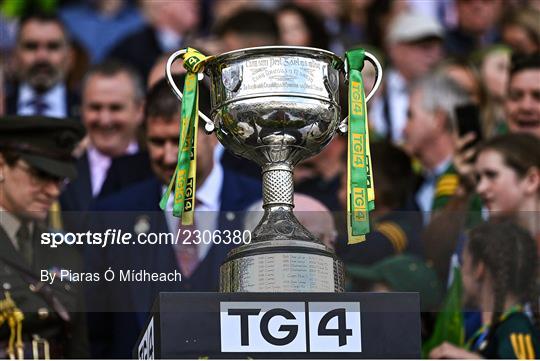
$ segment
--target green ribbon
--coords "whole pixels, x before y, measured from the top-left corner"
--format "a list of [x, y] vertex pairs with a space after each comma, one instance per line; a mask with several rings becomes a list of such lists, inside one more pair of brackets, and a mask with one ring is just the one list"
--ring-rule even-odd
[[349, 110], [348, 157], [348, 197], [347, 201], [348, 243], [354, 244], [365, 240], [365, 234], [369, 233], [370, 228], [369, 219], [369, 212], [375, 208], [374, 201], [374, 193], [371, 169], [371, 159], [369, 145], [369, 135], [367, 119], [367, 112], [363, 81], [361, 73], [365, 57], [363, 49], [354, 49], [346, 53], [349, 81]]
[[179, 146], [177, 166], [167, 189], [160, 202], [160, 208], [165, 211], [173, 186], [174, 186], [173, 216], [182, 217], [182, 224], [187, 225], [193, 224], [193, 214], [195, 206], [196, 170], [196, 147], [198, 128], [198, 89], [197, 72], [202, 71], [205, 61], [210, 59], [194, 49], [188, 48], [184, 58], [184, 66], [188, 71], [184, 85], [181, 112], [181, 118], [179, 140]]

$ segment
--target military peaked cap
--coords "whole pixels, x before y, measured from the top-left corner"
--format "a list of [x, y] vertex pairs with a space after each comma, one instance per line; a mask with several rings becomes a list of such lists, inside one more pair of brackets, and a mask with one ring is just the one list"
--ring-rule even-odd
[[72, 155], [73, 150], [86, 133], [82, 124], [77, 121], [40, 116], [6, 116], [0, 118], [0, 150], [8, 150], [19, 154], [29, 165], [54, 176], [72, 178], [76, 177], [75, 161]]

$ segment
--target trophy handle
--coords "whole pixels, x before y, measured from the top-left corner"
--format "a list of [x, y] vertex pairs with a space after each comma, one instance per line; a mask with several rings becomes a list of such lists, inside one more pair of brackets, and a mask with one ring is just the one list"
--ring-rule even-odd
[[[371, 91], [366, 97], [366, 103], [371, 99], [380, 86], [382, 81], [382, 67], [380, 63], [374, 55], [369, 52], [365, 51], [364, 54], [369, 62], [374, 66], [376, 70], [376, 75], [375, 73], [376, 78], [375, 83]], [[338, 132], [342, 134], [346, 134], [348, 127], [348, 117], [345, 117], [338, 126]], [[345, 72], [346, 80], [348, 75], [347, 72], [347, 67], [345, 64]]]
[[372, 97], [378, 89], [380, 87], [382, 80], [382, 73], [383, 73], [381, 64], [380, 63], [374, 55], [366, 51], [365, 53], [364, 53], [367, 58], [368, 61], [375, 67], [376, 71], [376, 78], [375, 83], [371, 91], [366, 97], [366, 102], [368, 102]]
[[[172, 74], [172, 65], [175, 60], [185, 54], [187, 51], [186, 49], [182, 49], [172, 54], [168, 59], [166, 67], [166, 76], [169, 84], [176, 96], [182, 101], [183, 95], [182, 93], [175, 83]], [[205, 122], [205, 131], [209, 134], [213, 132], [215, 128], [213, 121], [207, 116], [203, 112], [199, 111], [199, 115]], [[203, 74], [199, 72], [198, 76], [198, 80], [201, 80], [203, 78]]]

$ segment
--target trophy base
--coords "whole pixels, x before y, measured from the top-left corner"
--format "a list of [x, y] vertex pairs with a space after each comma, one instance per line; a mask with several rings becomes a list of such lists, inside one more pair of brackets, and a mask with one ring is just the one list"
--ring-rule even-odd
[[305, 241], [262, 241], [239, 247], [229, 252], [227, 259], [220, 269], [220, 292], [344, 292], [344, 270], [342, 261], [337, 258], [335, 254], [327, 249], [324, 245]]

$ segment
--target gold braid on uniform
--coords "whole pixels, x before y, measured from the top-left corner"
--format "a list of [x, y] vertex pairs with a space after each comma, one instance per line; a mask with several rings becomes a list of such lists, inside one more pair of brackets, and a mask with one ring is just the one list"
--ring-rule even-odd
[[407, 245], [407, 237], [405, 233], [401, 227], [397, 223], [389, 221], [379, 222], [375, 227], [375, 230], [383, 234], [391, 243], [396, 253], [402, 253], [406, 249]]
[[24, 345], [22, 339], [22, 322], [24, 318], [24, 314], [16, 305], [8, 291], [4, 292], [5, 298], [4, 300], [0, 300], [0, 326], [7, 321], [10, 331], [7, 353], [10, 359], [24, 359]]
[[53, 230], [58, 230], [58, 231], [63, 229], [63, 222], [61, 214], [61, 206], [59, 202], [60, 201], [55, 201], [51, 206], [49, 210], [49, 228]]

